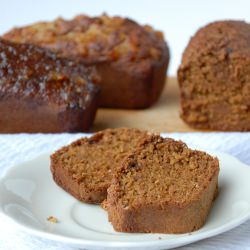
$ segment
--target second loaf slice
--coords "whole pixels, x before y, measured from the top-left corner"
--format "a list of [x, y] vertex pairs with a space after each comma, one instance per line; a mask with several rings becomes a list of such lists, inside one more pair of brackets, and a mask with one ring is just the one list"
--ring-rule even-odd
[[204, 152], [189, 149], [184, 143], [167, 138], [166, 139], [153, 135], [143, 142], [140, 147], [124, 160], [122, 166], [116, 174], [108, 190], [107, 199], [105, 203], [105, 209], [108, 211], [109, 219], [116, 231], [125, 232], [168, 233], [184, 233], [193, 231], [198, 229], [204, 224], [207, 217], [213, 201], [217, 193], [217, 185], [219, 169], [219, 163], [217, 159]]

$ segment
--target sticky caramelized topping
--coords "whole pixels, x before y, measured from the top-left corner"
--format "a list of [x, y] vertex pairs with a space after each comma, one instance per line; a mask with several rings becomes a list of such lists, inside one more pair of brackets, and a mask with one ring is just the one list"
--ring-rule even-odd
[[113, 17], [104, 14], [100, 16], [92, 18], [85, 15], [80, 15], [71, 20], [67, 20], [59, 18], [51, 22], [41, 22], [21, 28], [17, 28], [7, 33], [4, 37], [13, 41], [20, 42], [28, 42], [53, 49], [62, 55], [68, 57], [77, 57], [90, 62], [110, 60], [112, 61], [121, 60], [135, 61], [145, 59], [150, 59], [159, 60], [166, 46], [162, 32], [156, 31], [148, 25], [142, 26], [129, 19], [115, 16]]

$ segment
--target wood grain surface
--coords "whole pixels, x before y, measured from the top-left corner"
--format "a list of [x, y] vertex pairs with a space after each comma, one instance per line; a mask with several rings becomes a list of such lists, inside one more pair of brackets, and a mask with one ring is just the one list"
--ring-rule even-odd
[[110, 109], [99, 109], [93, 126], [91, 131], [96, 131], [101, 130], [106, 128], [127, 127], [132, 127], [149, 130], [153, 132], [185, 132], [198, 131], [191, 128], [186, 124], [182, 120], [179, 116], [179, 91], [177, 82], [176, 78], [169, 78], [166, 82], [165, 87], [161, 96], [157, 103], [156, 103], [151, 107], [147, 109], [141, 110], [132, 110]]

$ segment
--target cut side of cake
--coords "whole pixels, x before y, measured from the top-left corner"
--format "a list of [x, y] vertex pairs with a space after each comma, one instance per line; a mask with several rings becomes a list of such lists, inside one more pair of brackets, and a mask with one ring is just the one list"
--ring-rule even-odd
[[165, 139], [155, 135], [151, 135], [134, 151], [124, 160], [121, 167], [116, 173], [108, 190], [107, 197], [104, 206], [108, 213], [109, 220], [116, 231], [125, 232], [166, 233], [182, 233], [191, 232], [200, 228], [205, 222], [213, 202], [217, 194], [218, 184], [219, 163], [217, 158], [211, 156], [204, 152], [190, 149], [182, 142], [167, 138]]
[[180, 88], [181, 104], [181, 116], [184, 121], [194, 128], [218, 130], [223, 131], [250, 131], [250, 24], [242, 21], [226, 20], [228, 21], [219, 21], [211, 23], [200, 29], [191, 39], [183, 54], [182, 62], [178, 70], [178, 80]]
[[108, 188], [114, 173], [120, 166], [122, 161], [137, 145], [140, 141], [144, 140], [150, 134], [145, 131], [141, 131], [137, 129], [121, 128], [109, 129], [98, 132], [89, 138], [82, 138], [65, 147], [55, 152], [51, 157], [51, 173], [52, 171], [54, 181], [65, 190], [79, 200], [89, 203], [101, 203], [106, 197]]

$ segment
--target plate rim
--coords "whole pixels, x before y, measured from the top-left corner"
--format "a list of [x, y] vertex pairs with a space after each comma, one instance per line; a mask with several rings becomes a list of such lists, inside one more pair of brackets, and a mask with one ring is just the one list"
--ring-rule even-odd
[[[242, 216], [238, 219], [234, 219], [225, 224], [208, 231], [202, 232], [196, 235], [193, 235], [193, 232], [189, 233], [185, 233], [183, 237], [178, 239], [153, 239], [150, 241], [142, 241], [144, 240], [136, 241], [108, 241], [102, 240], [84, 239], [76, 238], [64, 235], [55, 234], [34, 228], [30, 227], [19, 222], [14, 218], [8, 214], [3, 210], [1, 198], [0, 196], [0, 214], [6, 218], [13, 226], [15, 226], [22, 231], [34, 236], [53, 241], [60, 243], [65, 243], [69, 244], [73, 246], [86, 247], [120, 248], [129, 247], [133, 248], [142, 247], [165, 247], [165, 249], [169, 249], [175, 247], [186, 245], [224, 233], [236, 227], [249, 220], [250, 220], [250, 209]], [[0, 186], [8, 176], [8, 175], [12, 173], [14, 169], [18, 168], [21, 166], [41, 158], [48, 157], [54, 152], [48, 151], [30, 159], [13, 165], [4, 170], [0, 177]], [[227, 153], [215, 150], [207, 150], [208, 153], [214, 155], [219, 155], [218, 158], [223, 157], [231, 158], [234, 162], [235, 161], [244, 168], [250, 173], [250, 166], [242, 162], [237, 158]]]

